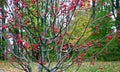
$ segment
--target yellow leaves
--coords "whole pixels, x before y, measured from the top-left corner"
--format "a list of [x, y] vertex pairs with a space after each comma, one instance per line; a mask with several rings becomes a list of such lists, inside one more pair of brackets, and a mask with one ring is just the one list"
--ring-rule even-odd
[[75, 19], [71, 22], [72, 24], [71, 25], [71, 29], [67, 32], [70, 34], [72, 34], [70, 41], [72, 44], [76, 42], [77, 42], [78, 39], [85, 31], [85, 33], [81, 40], [82, 41], [86, 39], [90, 34], [91, 36], [92, 31], [91, 33], [91, 29], [89, 26], [86, 31], [85, 30], [85, 29], [89, 22], [90, 21], [88, 16], [84, 14], [78, 15], [79, 13], [78, 14], [79, 10], [76, 14], [76, 15]]

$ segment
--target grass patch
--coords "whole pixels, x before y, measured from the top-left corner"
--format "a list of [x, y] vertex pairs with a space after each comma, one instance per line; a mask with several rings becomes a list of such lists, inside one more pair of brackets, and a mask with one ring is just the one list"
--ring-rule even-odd
[[[79, 68], [78, 72], [120, 72], [120, 62], [95, 62], [95, 65], [90, 65], [90, 62], [85, 62], [85, 64], [84, 62], [80, 68]], [[9, 62], [5, 61], [0, 61], [0, 70], [4, 70], [6, 72], [25, 72], [23, 71], [13, 67]], [[65, 71], [63, 72], [75, 72], [75, 71], [78, 67], [79, 66], [75, 65], [71, 67]], [[31, 64], [33, 70], [34, 68], [34, 71], [32, 72], [37, 72], [38, 71], [37, 68], [36, 63], [32, 63], [34, 64]], [[14, 64], [16, 64], [15, 62]]]
[[[90, 63], [89, 62], [85, 62], [85, 64], [84, 62], [80, 68], [79, 68], [78, 72], [120, 72], [120, 62], [95, 62], [95, 65], [90, 65]], [[66, 71], [64, 72], [75, 72], [76, 68], [78, 68], [78, 66], [73, 66]]]

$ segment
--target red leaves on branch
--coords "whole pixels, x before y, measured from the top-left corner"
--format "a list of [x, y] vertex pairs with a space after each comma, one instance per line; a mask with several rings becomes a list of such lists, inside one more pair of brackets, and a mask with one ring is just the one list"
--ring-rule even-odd
[[24, 41], [21, 39], [17, 39], [16, 42], [18, 45], [22, 43]]
[[94, 65], [94, 59], [92, 59], [90, 63], [92, 65]]
[[2, 10], [1, 6], [0, 8], [0, 12]]
[[[71, 8], [68, 10], [74, 10], [76, 4], [78, 0], [70, 0], [72, 3]], [[85, 0], [82, 0], [78, 2], [79, 6], [80, 7], [81, 7], [85, 6], [84, 1]]]
[[27, 7], [23, 1], [22, 3], [22, 8]]
[[25, 48], [30, 48], [30, 44], [29, 46], [28, 42], [24, 42], [23, 45]]
[[14, 27], [16, 29], [21, 28], [23, 27], [19, 24], [15, 24]]
[[6, 25], [2, 25], [2, 30], [4, 30], [8, 27]]
[[81, 64], [81, 62], [78, 62], [78, 66], [82, 65]]
[[75, 3], [79, 0], [69, 0], [73, 3]]
[[1, 19], [4, 17], [0, 16], [0, 20]]
[[79, 55], [81, 56], [79, 57], [83, 57], [82, 58], [86, 55], [83, 53]]
[[38, 44], [33, 44], [33, 51], [38, 51]]
[[25, 67], [22, 69], [26, 72], [27, 70], [27, 68]]
[[63, 38], [65, 36], [62, 34], [61, 33], [59, 38]]
[[74, 59], [73, 62], [79, 62], [77, 63], [79, 67], [80, 64], [81, 65], [82, 62], [85, 55], [85, 53], [83, 53], [79, 55], [78, 54], [77, 58]]
[[44, 40], [43, 36], [41, 39], [42, 40]]
[[46, 62], [41, 60], [40, 58], [38, 61], [39, 64], [41, 64], [45, 65], [46, 63]]
[[79, 6], [81, 7], [85, 6], [84, 2], [82, 1], [80, 1]]
[[100, 34], [99, 26], [96, 26], [95, 29], [95, 33]]
[[63, 2], [59, 5], [61, 5], [60, 9], [62, 13], [65, 13], [66, 11], [67, 5]]
[[74, 60], [73, 58], [73, 62], [76, 62], [77, 61], [76, 57]]
[[63, 8], [66, 8], [68, 6], [65, 4], [64, 3]]
[[69, 11], [73, 11], [75, 8], [75, 6], [76, 5], [72, 4], [69, 9]]
[[67, 45], [65, 44], [64, 43], [62, 50], [66, 50], [67, 49]]
[[97, 0], [91, 0], [95, 2]]
[[18, 0], [16, 0], [12, 3], [15, 4], [16, 4], [20, 1]]
[[94, 45], [93, 44], [89, 42], [86, 44], [90, 47]]
[[21, 36], [22, 35], [18, 34], [15, 36], [16, 40], [15, 44], [18, 44], [19, 45], [23, 43], [24, 42], [21, 38]]
[[44, 13], [44, 17], [46, 17], [46, 15], [48, 14]]
[[7, 34], [7, 37], [8, 39], [13, 37], [12, 34]]
[[57, 51], [55, 47], [54, 50], [55, 51]]
[[54, 6], [52, 6], [49, 8], [54, 10], [56, 7]]
[[83, 59], [85, 55], [84, 53], [80, 54], [78, 57], [78, 61], [81, 62], [82, 62]]
[[16, 58], [15, 57], [11, 57], [10, 59], [11, 61], [15, 61]]
[[58, 32], [58, 28], [53, 25], [51, 25], [51, 28], [53, 33], [57, 33]]
[[82, 48], [83, 47], [81, 43], [78, 47], [78, 49]]
[[57, 33], [58, 32], [58, 28], [56, 27], [53, 28], [53, 33]]
[[70, 58], [70, 54], [66, 54], [65, 57], [66, 59]]
[[35, 5], [36, 1], [37, 0], [31, 0], [32, 4]]
[[13, 17], [9, 17], [11, 18], [7, 19], [7, 22], [14, 22], [14, 18]]
[[20, 8], [16, 7], [14, 9], [15, 12], [18, 12], [18, 9]]
[[82, 59], [79, 55], [78, 58], [78, 66], [82, 63]]
[[78, 61], [82, 62], [82, 60], [81, 56], [78, 56]]
[[120, 30], [118, 30], [116, 34], [116, 37], [119, 42], [120, 42]]
[[107, 38], [109, 40], [111, 40], [113, 37], [114, 36], [108, 35]]
[[80, 0], [84, 2], [86, 0]]
[[17, 39], [21, 39], [21, 35], [19, 34], [17, 34]]
[[26, 25], [28, 25], [30, 23], [27, 21], [23, 23]]
[[23, 16], [21, 15], [23, 14], [19, 13], [17, 14], [18, 18], [21, 18]]
[[69, 34], [70, 33], [66, 32], [66, 36], [69, 36]]
[[57, 41], [58, 46], [60, 46], [62, 42], [59, 38]]

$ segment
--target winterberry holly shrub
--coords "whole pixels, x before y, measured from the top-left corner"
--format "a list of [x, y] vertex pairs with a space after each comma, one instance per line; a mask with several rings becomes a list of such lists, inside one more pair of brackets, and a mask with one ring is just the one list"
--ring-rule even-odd
[[[89, 61], [91, 65], [94, 65], [95, 57], [99, 55], [110, 43], [115, 36], [111, 31], [111, 26], [115, 25], [114, 24], [114, 21], [109, 17], [113, 15], [112, 13], [111, 15], [111, 6], [112, 6], [109, 0], [104, 1], [90, 0], [2, 0], [2, 3], [0, 9], [0, 23], [2, 34], [1, 33], [2, 46], [4, 41], [6, 43], [5, 47], [3, 47], [5, 50], [6, 55], [5, 55], [8, 59], [8, 60], [16, 62], [21, 66], [16, 68], [18, 68], [23, 70], [26, 72], [35, 72], [32, 69], [31, 63], [34, 62], [38, 64], [38, 71], [41, 72], [45, 71], [48, 72], [54, 72], [63, 71], [67, 69], [71, 66], [77, 64], [79, 68], [75, 70], [77, 71], [78, 70], [82, 63], [82, 62]], [[81, 20], [76, 16], [80, 14], [87, 19], [83, 19]], [[95, 50], [92, 54], [89, 54], [90, 51], [96, 47], [100, 49], [99, 50]], [[82, 26], [81, 30], [76, 26]], [[83, 25], [82, 21], [87, 20]], [[88, 32], [89, 30], [89, 34], [85, 34]], [[77, 34], [74, 33], [78, 33], [78, 37]], [[12, 65], [16, 67], [14, 64]]]

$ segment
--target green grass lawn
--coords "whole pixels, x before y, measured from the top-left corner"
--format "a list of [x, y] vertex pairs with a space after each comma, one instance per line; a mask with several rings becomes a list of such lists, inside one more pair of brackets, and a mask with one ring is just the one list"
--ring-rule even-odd
[[[90, 65], [90, 63], [88, 62], [85, 63], [84, 62], [80, 68], [79, 68], [78, 72], [120, 72], [120, 62], [95, 62], [95, 65]], [[77, 67], [78, 66], [74, 66], [70, 68], [65, 72], [75, 72], [75, 71]]]
[[[89, 62], [85, 62], [85, 64], [84, 62], [80, 68], [79, 68], [78, 72], [120, 72], [120, 62], [95, 62], [95, 65], [90, 65], [90, 63]], [[23, 71], [13, 67], [9, 62], [0, 61], [0, 70], [4, 70], [4, 72], [25, 72]], [[77, 66], [73, 66], [71, 67], [67, 70], [63, 72], [75, 72], [75, 70], [79, 67]], [[37, 68], [34, 63], [32, 66], [34, 70], [33, 72], [37, 72]]]

